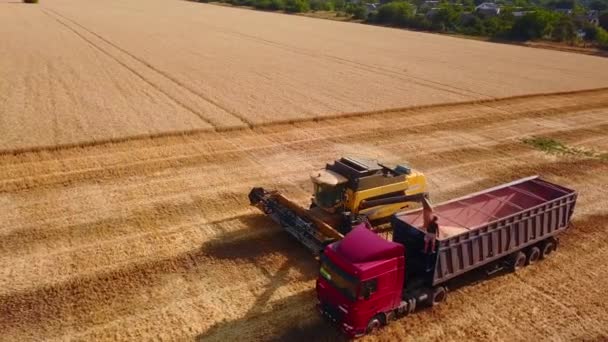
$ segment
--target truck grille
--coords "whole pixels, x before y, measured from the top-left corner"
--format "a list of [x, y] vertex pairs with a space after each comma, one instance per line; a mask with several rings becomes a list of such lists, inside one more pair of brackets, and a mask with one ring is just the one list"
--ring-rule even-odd
[[321, 307], [322, 307], [323, 314], [335, 322], [341, 322], [343, 317], [343, 312], [338, 308], [332, 305], [327, 303], [323, 303]]

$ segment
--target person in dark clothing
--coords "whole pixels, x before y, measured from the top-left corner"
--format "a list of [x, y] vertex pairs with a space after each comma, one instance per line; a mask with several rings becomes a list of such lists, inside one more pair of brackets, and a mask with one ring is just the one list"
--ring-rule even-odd
[[425, 237], [425, 239], [424, 252], [430, 254], [430, 253], [434, 253], [435, 250], [436, 238], [438, 234], [439, 228], [437, 221], [438, 221], [438, 217], [437, 216], [433, 216], [430, 222], [427, 227], [427, 233]]

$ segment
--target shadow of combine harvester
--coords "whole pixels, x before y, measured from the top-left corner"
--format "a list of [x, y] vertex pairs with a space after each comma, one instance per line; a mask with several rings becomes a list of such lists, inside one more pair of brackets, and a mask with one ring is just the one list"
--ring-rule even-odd
[[[241, 339], [245, 337], [252, 340], [318, 340], [329, 336], [331, 340], [340, 339], [339, 334], [316, 314], [315, 305], [315, 293], [312, 287], [304, 291], [275, 301], [270, 301], [276, 291], [294, 281], [288, 276], [294, 269], [302, 275], [296, 280], [306, 282], [316, 279], [319, 263], [312, 257], [307, 249], [299, 244], [266, 216], [255, 214], [241, 216], [235, 220], [252, 229], [228, 232], [206, 243], [202, 247], [206, 255], [213, 258], [246, 262], [257, 266], [267, 279], [267, 285], [261, 294], [257, 296], [247, 312], [239, 319], [217, 323], [203, 333], [196, 337], [196, 341], [221, 341]], [[259, 263], [271, 257], [284, 260], [279, 267], [272, 267], [272, 270]], [[258, 227], [265, 227], [262, 231]]]

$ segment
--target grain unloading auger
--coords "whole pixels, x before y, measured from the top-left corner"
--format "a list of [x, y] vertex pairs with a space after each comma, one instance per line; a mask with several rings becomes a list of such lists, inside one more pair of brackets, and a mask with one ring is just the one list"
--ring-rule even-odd
[[422, 203], [428, 214], [432, 210], [427, 197], [425, 176], [421, 173], [403, 165], [388, 166], [371, 161], [349, 158], [342, 158], [331, 164], [327, 164], [325, 168], [311, 174], [314, 191], [311, 206], [307, 209], [275, 191], [268, 191], [259, 187], [253, 188], [249, 194], [250, 203], [257, 207], [318, 256], [327, 244], [343, 238], [344, 234], [348, 233], [353, 225], [363, 222], [368, 222], [372, 230], [388, 222], [394, 213], [410, 207], [411, 203]]

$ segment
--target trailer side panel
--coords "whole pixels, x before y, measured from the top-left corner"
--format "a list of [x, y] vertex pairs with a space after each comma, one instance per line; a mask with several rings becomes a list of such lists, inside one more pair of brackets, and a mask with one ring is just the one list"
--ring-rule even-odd
[[442, 283], [463, 273], [486, 264], [521, 249], [555, 235], [567, 228], [572, 214], [577, 194], [571, 194], [538, 207], [488, 225], [485, 227], [438, 242], [438, 255], [433, 280], [433, 285]]
[[[495, 195], [511, 191], [519, 193], [526, 192], [526, 196], [542, 199], [533, 206], [512, 212], [508, 215], [479, 226], [471, 228], [462, 233], [437, 240], [437, 253], [428, 256], [423, 253], [425, 232], [403, 218], [409, 217], [414, 222], [416, 215], [407, 214], [393, 219], [394, 240], [403, 243], [406, 247], [406, 277], [424, 279], [426, 284], [434, 286], [445, 282], [466, 272], [484, 265], [539, 242], [559, 233], [567, 228], [575, 205], [577, 195], [575, 191], [535, 178], [521, 183], [494, 189], [486, 193], [481, 193], [471, 200], [466, 198], [457, 202], [465, 206], [483, 196], [489, 198], [499, 198]], [[443, 205], [453, 213], [456, 201]], [[502, 196], [505, 205], [513, 206], [512, 202], [507, 204]]]

